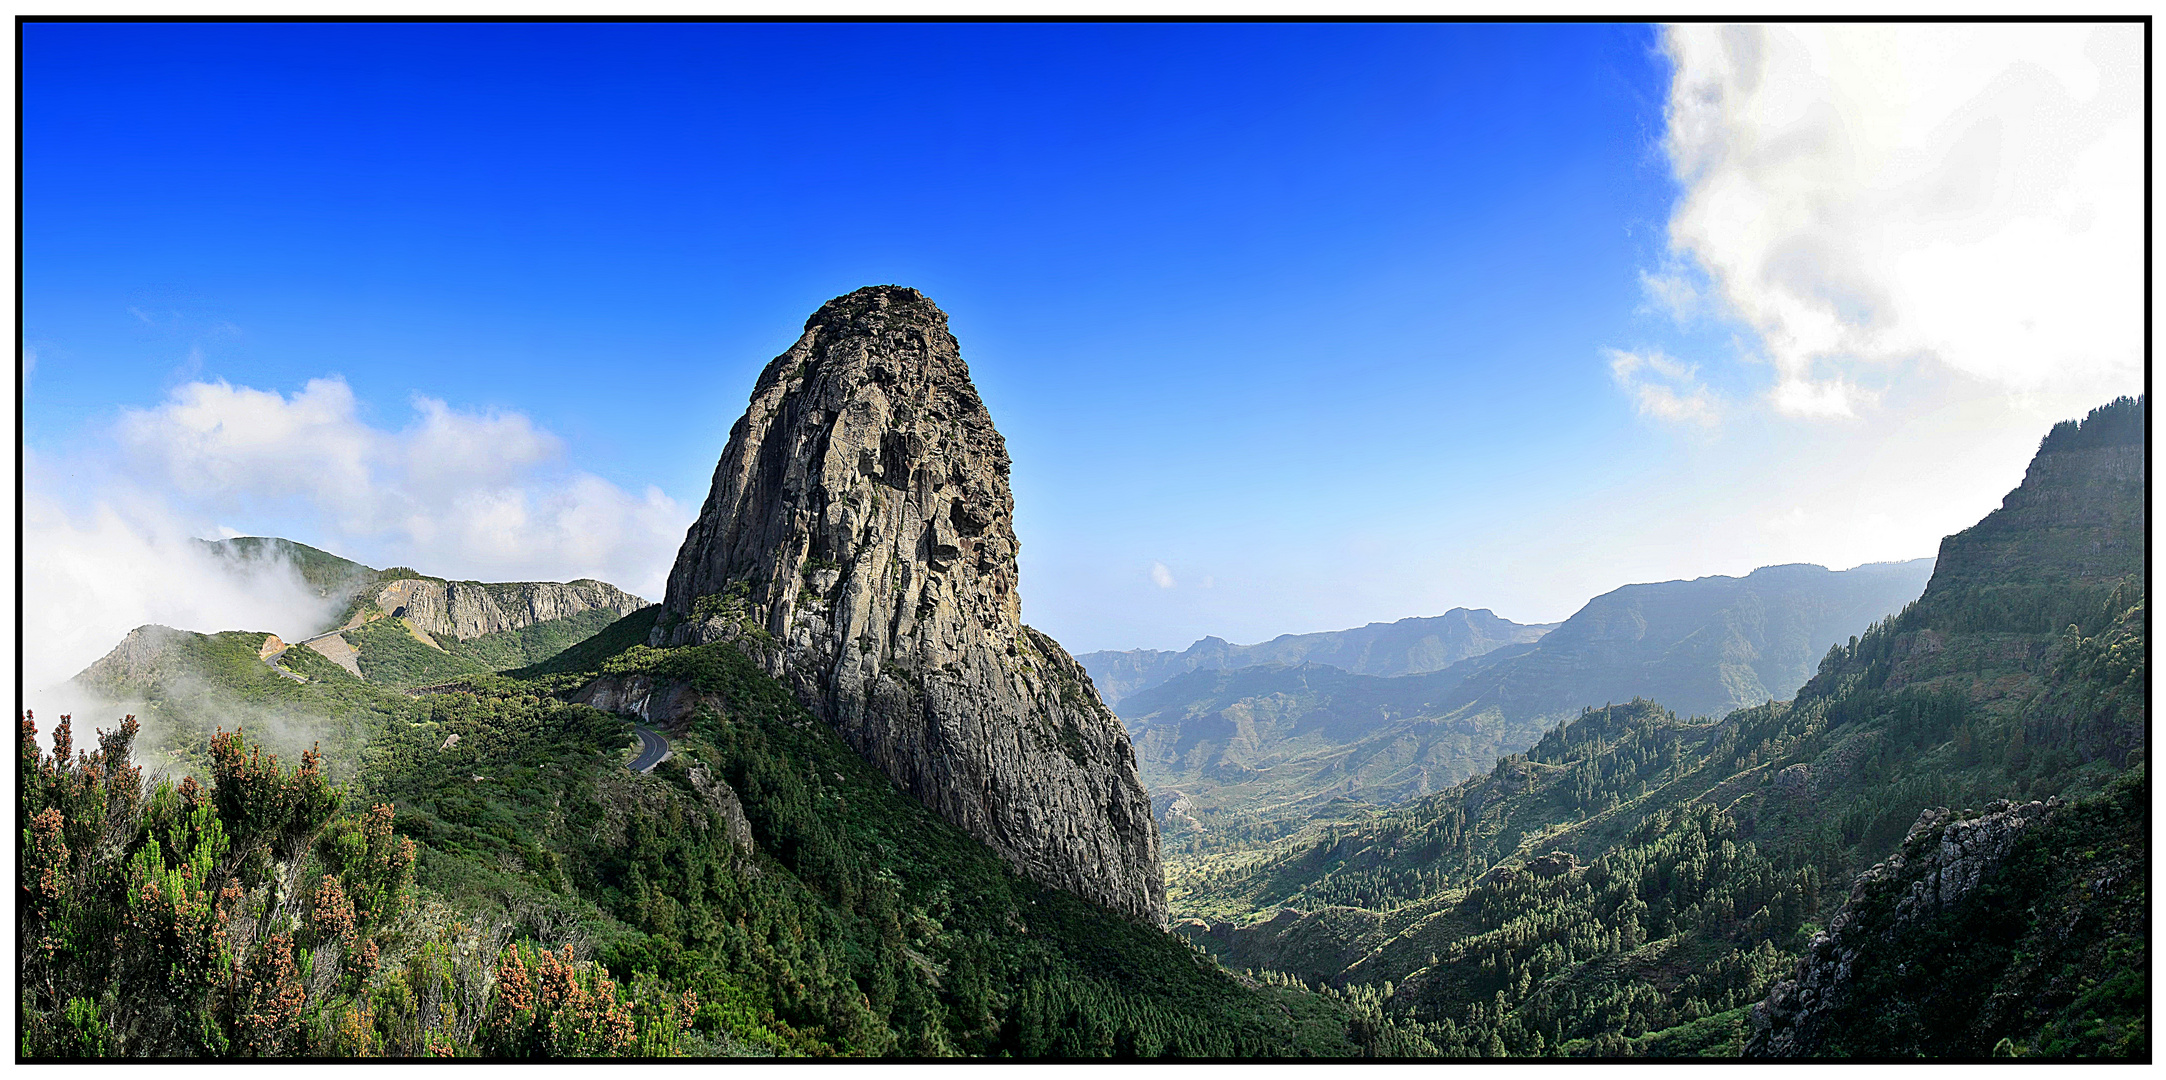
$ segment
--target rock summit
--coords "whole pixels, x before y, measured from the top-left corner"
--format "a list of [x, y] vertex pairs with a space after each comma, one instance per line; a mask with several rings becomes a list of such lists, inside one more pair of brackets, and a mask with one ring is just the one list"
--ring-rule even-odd
[[1139, 918], [1162, 922], [1166, 911], [1157, 830], [1128, 737], [1080, 667], [1055, 641], [1021, 623], [1009, 458], [939, 308], [913, 289], [877, 285], [831, 300], [810, 317], [798, 342], [764, 368], [721, 456], [709, 496], [677, 557], [651, 643], [660, 646], [732, 641], [906, 791], [995, 850], [1027, 876]]

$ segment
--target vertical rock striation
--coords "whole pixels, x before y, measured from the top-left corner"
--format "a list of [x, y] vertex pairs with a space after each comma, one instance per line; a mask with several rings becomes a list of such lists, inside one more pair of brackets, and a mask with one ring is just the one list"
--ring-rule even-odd
[[657, 646], [733, 641], [904, 789], [999, 852], [1026, 875], [1140, 918], [1162, 921], [1165, 911], [1157, 831], [1127, 736], [1079, 666], [1054, 640], [1021, 624], [1008, 457], [939, 309], [912, 289], [880, 285], [832, 300], [812, 316], [797, 343], [765, 368], [718, 464], [709, 497], [679, 553], [652, 640]]
[[567, 583], [540, 582], [488, 583], [422, 578], [402, 578], [375, 587], [370, 600], [382, 612], [406, 619], [415, 628], [430, 635], [466, 640], [571, 617], [592, 610], [605, 610], [621, 617], [647, 605], [643, 599], [603, 582], [585, 578]]

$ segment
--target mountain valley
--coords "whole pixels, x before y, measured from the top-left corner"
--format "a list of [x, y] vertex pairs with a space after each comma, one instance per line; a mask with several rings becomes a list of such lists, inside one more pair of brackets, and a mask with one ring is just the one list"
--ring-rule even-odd
[[[1289, 835], [1333, 799], [1385, 805], [1443, 790], [1526, 748], [1583, 708], [1646, 698], [1695, 715], [1712, 716], [1794, 695], [1825, 651], [1917, 598], [1933, 568], [1932, 559], [1833, 571], [1806, 564], [1763, 568], [1747, 575], [1626, 586], [1595, 598], [1563, 624], [1523, 628], [1522, 642], [1498, 644], [1427, 673], [1384, 676], [1355, 673], [1317, 662], [1192, 670], [1124, 697], [1117, 709], [1131, 733], [1169, 851], [1228, 851]], [[1342, 633], [1375, 639], [1377, 629], [1414, 628], [1439, 620], [1406, 620]], [[1185, 654], [1190, 660], [1225, 655], [1206, 640]], [[1340, 657], [1357, 651], [1342, 645], [1305, 654]], [[1094, 653], [1088, 662], [1134, 657], [1134, 653]], [[1440, 621], [1457, 624], [1463, 608]]]

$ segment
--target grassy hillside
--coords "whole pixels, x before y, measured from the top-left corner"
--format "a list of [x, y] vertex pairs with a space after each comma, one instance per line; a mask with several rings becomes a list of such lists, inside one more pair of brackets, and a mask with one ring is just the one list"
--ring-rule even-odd
[[196, 541], [216, 556], [237, 564], [283, 561], [290, 563], [319, 597], [347, 597], [376, 580], [380, 571], [307, 545], [277, 537], [237, 537], [218, 541]]
[[392, 689], [404, 689], [466, 676], [519, 669], [554, 656], [594, 636], [619, 619], [613, 611], [595, 608], [563, 619], [551, 620], [511, 631], [488, 634], [467, 640], [443, 637], [432, 646], [411, 632], [402, 619], [382, 618], [348, 631], [343, 635], [356, 649], [363, 678]]
[[[344, 609], [324, 630], [350, 625], [341, 635], [363, 680], [394, 689], [406, 689], [442, 681], [534, 665], [592, 637], [618, 618], [616, 611], [592, 608], [566, 617], [461, 640], [449, 634], [418, 634], [381, 605], [382, 586], [405, 580], [435, 580], [403, 566], [379, 570], [283, 538], [241, 537], [216, 542], [200, 541], [209, 552], [239, 568], [272, 562], [289, 563], [320, 596], [344, 600]], [[529, 610], [534, 590], [554, 588], [550, 583], [493, 583], [459, 582], [458, 586], [475, 588], [508, 613]], [[287, 655], [294, 658], [309, 651], [301, 648]], [[602, 586], [597, 582], [575, 582], [570, 585]]]
[[534, 679], [555, 675], [597, 674], [607, 660], [636, 646], [646, 644], [653, 626], [661, 611], [660, 605], [649, 605], [610, 623], [588, 636], [523, 668], [507, 670], [506, 674], [517, 678]]
[[338, 780], [358, 769], [359, 751], [387, 721], [402, 711], [402, 704], [311, 651], [289, 649], [280, 662], [300, 680], [284, 675], [260, 657], [267, 634], [243, 632], [203, 634], [149, 626], [132, 633], [124, 645], [77, 677], [83, 688], [139, 716], [144, 730], [135, 745], [137, 763], [148, 768], [197, 773], [207, 766], [209, 741], [217, 730], [243, 730], [253, 742], [293, 760], [318, 743], [330, 754], [327, 766]]

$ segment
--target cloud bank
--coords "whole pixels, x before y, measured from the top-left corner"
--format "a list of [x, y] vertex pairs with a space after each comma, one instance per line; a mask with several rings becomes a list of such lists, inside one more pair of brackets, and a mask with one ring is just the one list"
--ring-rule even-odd
[[[1664, 146], [1682, 191], [1669, 224], [1669, 264], [1643, 277], [1651, 301], [1683, 317], [1710, 309], [1748, 326], [1775, 377], [1767, 399], [1782, 414], [1848, 418], [1876, 405], [1909, 365], [1936, 365], [2016, 395], [2044, 393], [2099, 402], [2141, 380], [2143, 290], [2142, 28], [2130, 25], [1959, 25], [1682, 26], [1665, 29], [1661, 45], [1674, 64]], [[1667, 419], [1694, 419], [1695, 410], [1675, 407]], [[1634, 388], [1643, 411], [1665, 416]]]
[[154, 408], [122, 410], [111, 444], [62, 460], [35, 454], [26, 460], [25, 549], [26, 678], [33, 691], [71, 676], [106, 652], [136, 625], [157, 623], [195, 631], [264, 630], [290, 638], [316, 631], [331, 614], [288, 566], [270, 562], [239, 573], [190, 544], [190, 537], [281, 535], [375, 566], [407, 565], [432, 575], [478, 580], [568, 580], [591, 576], [657, 599], [692, 514], [651, 485], [638, 495], [563, 463], [563, 441], [517, 412], [463, 410], [424, 395], [412, 398], [410, 422], [396, 430], [372, 425], [343, 379], [314, 379], [292, 394], [209, 381], [185, 383]]
[[31, 457], [23, 518], [25, 687], [41, 715], [71, 710], [76, 704], [47, 702], [41, 695], [101, 657], [138, 625], [157, 624], [198, 631], [261, 630], [292, 639], [314, 632], [336, 614], [329, 603], [313, 595], [290, 565], [266, 559], [239, 571], [191, 540], [184, 525], [170, 514], [140, 503], [125, 511], [103, 501], [83, 515], [70, 515], [49, 491], [50, 467]]
[[361, 418], [354, 394], [341, 379], [317, 379], [292, 396], [217, 382], [184, 384], [156, 409], [124, 411], [118, 434], [133, 475], [151, 479], [195, 508], [230, 517], [273, 513], [307, 520], [343, 554], [378, 552], [426, 572], [488, 580], [557, 580], [593, 576], [649, 596], [657, 595], [692, 516], [653, 485], [636, 495], [589, 473], [562, 467], [563, 442], [518, 412], [464, 412], [422, 395], [413, 397], [413, 421], [397, 432], [373, 427]]

